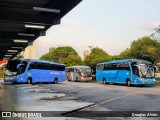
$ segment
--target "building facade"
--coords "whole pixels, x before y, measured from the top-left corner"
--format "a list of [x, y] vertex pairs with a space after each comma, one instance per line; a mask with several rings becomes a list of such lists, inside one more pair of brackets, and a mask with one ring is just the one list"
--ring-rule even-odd
[[21, 52], [21, 54], [24, 58], [25, 59], [36, 59], [36, 44], [34, 41], [33, 44], [28, 46], [29, 47], [26, 47], [24, 51]]
[[84, 51], [84, 59], [91, 53], [89, 52], [91, 51], [88, 50]]

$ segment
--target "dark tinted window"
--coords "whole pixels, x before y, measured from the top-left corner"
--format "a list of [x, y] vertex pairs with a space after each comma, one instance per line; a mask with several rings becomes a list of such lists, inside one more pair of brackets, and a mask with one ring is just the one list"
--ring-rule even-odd
[[104, 70], [116, 70], [117, 68], [117, 64], [116, 63], [113, 63], [109, 64], [105, 64], [104, 66]]
[[72, 68], [67, 68], [66, 71], [69, 72], [73, 72], [75, 70]]
[[137, 66], [132, 66], [133, 75], [134, 74], [139, 76], [139, 71]]
[[46, 70], [51, 70], [51, 64], [43, 63], [42, 62], [43, 69]]
[[32, 69], [37, 69], [37, 63], [36, 62], [32, 62], [32, 64], [31, 62], [29, 68]]
[[42, 63], [38, 63], [38, 69], [43, 69], [43, 64]]
[[8, 67], [6, 68], [12, 72], [17, 72], [17, 65], [21, 63], [21, 61], [17, 60], [12, 60], [14, 61], [9, 61], [6, 67]]
[[129, 64], [127, 63], [112, 63], [108, 64], [103, 64], [97, 65], [97, 70], [129, 70], [130, 72]]
[[97, 66], [97, 70], [104, 70], [104, 64], [100, 64], [98, 65]]
[[46, 63], [38, 63], [38, 69], [48, 70], [52, 70], [63, 71], [65, 70], [65, 66], [63, 65], [52, 64]]
[[117, 65], [117, 69], [120, 70], [129, 70], [130, 72], [130, 68], [128, 63], [126, 62], [124, 63], [118, 63]]
[[65, 66], [64, 65], [60, 65], [52, 64], [51, 67], [52, 70], [63, 71], [65, 70]]
[[49, 70], [51, 70], [51, 66], [53, 65], [46, 63], [38, 63], [38, 69]]
[[21, 62], [22, 66], [21, 64], [18, 68], [17, 74], [20, 74], [24, 73], [28, 64], [28, 61], [23, 61]]

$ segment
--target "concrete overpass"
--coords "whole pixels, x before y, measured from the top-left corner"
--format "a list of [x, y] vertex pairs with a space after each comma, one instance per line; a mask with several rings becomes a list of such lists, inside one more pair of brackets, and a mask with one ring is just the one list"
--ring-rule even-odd
[[32, 44], [33, 41], [40, 36], [44, 36], [45, 35], [45, 31], [51, 27], [53, 25], [55, 25], [60, 24], [61, 18], [65, 15], [83, 0], [0, 0], [0, 60], [7, 59], [11, 59], [13, 58], [20, 52], [30, 44]]

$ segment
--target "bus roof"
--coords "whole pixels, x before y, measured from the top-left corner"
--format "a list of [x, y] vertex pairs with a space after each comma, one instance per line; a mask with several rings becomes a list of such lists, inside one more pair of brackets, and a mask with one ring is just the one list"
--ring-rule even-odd
[[91, 68], [88, 66], [69, 66], [71, 67], [66, 67], [69, 68]]
[[51, 62], [43, 60], [31, 59], [25, 59], [22, 58], [18, 59], [12, 59], [14, 60], [27, 61], [38, 62], [45, 63], [56, 64], [63, 65], [66, 66], [63, 64], [58, 63], [54, 62]]
[[150, 62], [145, 60], [135, 59], [124, 59], [120, 60], [113, 60], [115, 61], [105, 62], [99, 63], [96, 65], [102, 64], [106, 64], [115, 63], [128, 62], [132, 62], [139, 63], [140, 62], [146, 64], [153, 64]]

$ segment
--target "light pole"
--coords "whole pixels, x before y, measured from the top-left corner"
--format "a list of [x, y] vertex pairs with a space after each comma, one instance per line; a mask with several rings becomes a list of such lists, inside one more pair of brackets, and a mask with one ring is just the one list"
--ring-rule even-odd
[[91, 51], [93, 47], [94, 46], [88, 46], [90, 49], [90, 53]]

